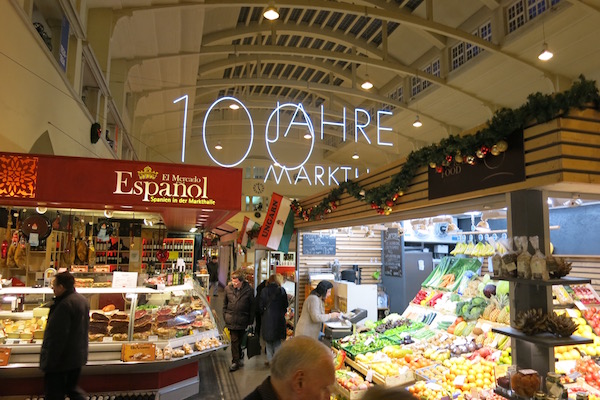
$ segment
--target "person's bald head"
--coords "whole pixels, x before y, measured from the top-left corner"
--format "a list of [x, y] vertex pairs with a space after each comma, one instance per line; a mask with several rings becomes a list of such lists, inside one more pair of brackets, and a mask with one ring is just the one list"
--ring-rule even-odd
[[308, 336], [298, 336], [284, 342], [276, 352], [271, 362], [271, 382], [281, 398], [301, 400], [306, 399], [314, 400], [329, 399], [331, 392], [331, 387], [335, 381], [335, 372], [331, 350], [322, 343]]

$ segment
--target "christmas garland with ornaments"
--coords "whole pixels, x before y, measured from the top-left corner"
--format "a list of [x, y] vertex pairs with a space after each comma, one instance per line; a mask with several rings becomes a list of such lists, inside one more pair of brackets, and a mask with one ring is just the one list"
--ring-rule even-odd
[[528, 96], [527, 102], [517, 109], [504, 108], [497, 111], [486, 126], [472, 135], [462, 136], [452, 135], [435, 144], [411, 152], [399, 172], [393, 176], [389, 182], [373, 188], [366, 189], [350, 179], [341, 183], [328, 194], [319, 204], [304, 209], [297, 200], [292, 200], [292, 209], [296, 216], [306, 221], [324, 219], [326, 215], [334, 211], [339, 205], [341, 196], [346, 192], [357, 199], [366, 202], [380, 215], [390, 215], [393, 207], [406, 190], [418, 170], [426, 165], [442, 174], [446, 168], [458, 164], [474, 165], [481, 159], [490, 156], [497, 156], [508, 149], [508, 139], [528, 126], [543, 123], [562, 115], [567, 115], [571, 108], [585, 109], [590, 107], [600, 111], [600, 96], [594, 80], [587, 80], [581, 74], [578, 80], [565, 92], [547, 95], [538, 92]]

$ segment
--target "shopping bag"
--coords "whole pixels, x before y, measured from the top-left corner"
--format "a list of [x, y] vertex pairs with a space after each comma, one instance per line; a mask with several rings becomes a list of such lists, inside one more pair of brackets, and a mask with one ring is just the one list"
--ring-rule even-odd
[[246, 347], [246, 351], [248, 359], [261, 354], [261, 348], [260, 343], [259, 336], [257, 335], [253, 332], [249, 332], [247, 336]]

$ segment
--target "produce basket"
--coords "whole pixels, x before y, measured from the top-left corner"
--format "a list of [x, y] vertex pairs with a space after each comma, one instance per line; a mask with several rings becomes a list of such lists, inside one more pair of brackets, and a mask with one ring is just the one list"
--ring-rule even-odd
[[416, 379], [419, 380], [429, 382], [437, 382], [438, 380], [449, 372], [449, 369], [440, 364], [434, 364], [432, 365], [418, 369], [415, 372]]
[[386, 337], [379, 337], [371, 341], [365, 340], [367, 341], [357, 343], [346, 347], [342, 347], [346, 352], [349, 357], [354, 360], [356, 355], [363, 354], [368, 352], [372, 352], [383, 349], [386, 346], [390, 345], [397, 344], [394, 340]]

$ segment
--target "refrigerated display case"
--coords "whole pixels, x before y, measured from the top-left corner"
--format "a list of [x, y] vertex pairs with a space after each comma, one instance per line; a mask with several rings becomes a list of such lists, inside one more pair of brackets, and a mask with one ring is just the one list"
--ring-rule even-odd
[[[116, 393], [122, 390], [152, 392], [159, 398], [166, 393], [184, 398], [194, 395], [199, 388], [198, 360], [217, 350], [228, 346], [217, 326], [215, 318], [202, 289], [193, 279], [182, 285], [166, 287], [162, 290], [144, 287], [122, 288], [77, 288], [90, 302], [90, 338], [88, 362], [82, 371], [81, 386], [89, 393], [105, 394]], [[11, 303], [1, 303], [0, 320], [0, 346], [10, 350], [9, 364], [0, 367], [0, 385], [5, 393], [12, 396], [35, 396], [43, 393], [43, 376], [39, 368], [39, 356], [48, 309], [47, 305], [52, 299], [53, 294], [50, 288], [9, 287], [0, 289], [0, 298], [20, 297], [24, 299], [23, 312], [11, 312]], [[140, 345], [154, 349], [154, 353], [143, 360], [124, 361], [123, 353], [127, 348]], [[103, 305], [110, 296], [123, 297], [123, 306], [113, 310]], [[117, 319], [123, 323], [110, 324]]]

